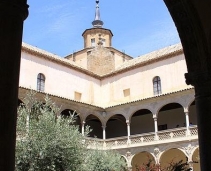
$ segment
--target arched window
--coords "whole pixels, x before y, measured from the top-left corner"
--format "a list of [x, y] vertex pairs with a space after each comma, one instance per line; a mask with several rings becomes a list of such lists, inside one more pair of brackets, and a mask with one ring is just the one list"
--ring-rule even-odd
[[154, 77], [153, 82], [153, 89], [154, 95], [158, 95], [162, 93], [161, 88], [161, 81], [159, 76], [155, 76], [157, 77]]
[[43, 74], [39, 73], [37, 77], [37, 90], [40, 91], [44, 91], [45, 87], [45, 76]]

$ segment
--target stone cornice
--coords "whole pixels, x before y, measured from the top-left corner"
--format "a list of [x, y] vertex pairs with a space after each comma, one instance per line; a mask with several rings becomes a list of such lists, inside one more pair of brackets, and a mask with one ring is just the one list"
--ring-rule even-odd
[[92, 107], [96, 109], [104, 110], [102, 107], [87, 103], [71, 99], [66, 98], [58, 95], [48, 93], [39, 91], [25, 87], [21, 86], [19, 86], [19, 89], [27, 91], [33, 91], [44, 96], [44, 95], [48, 95], [49, 97], [58, 98], [65, 100], [70, 101], [76, 104], [79, 104], [83, 106], [83, 105], [87, 107], [87, 106]]
[[130, 104], [131, 105], [142, 101], [151, 100], [157, 101], [159, 97], [160, 98], [163, 98], [167, 96], [176, 94], [187, 91], [191, 90], [195, 90], [194, 89], [192, 86], [191, 88], [181, 89], [182, 90], [173, 91], [171, 92], [158, 95], [144, 98], [131, 101], [117, 104], [116, 105], [112, 105], [105, 108], [106, 109], [114, 108], [117, 107]]
[[102, 28], [89, 28], [91, 29], [86, 29], [82, 34], [82, 36], [86, 36], [84, 35], [88, 32], [87, 31], [95, 33], [93, 32], [96, 32], [97, 30], [106, 31], [104, 32], [109, 32], [112, 37], [113, 35], [113, 34], [111, 30], [110, 29]]
[[113, 108], [119, 107], [124, 105], [128, 105], [128, 104], [132, 105], [136, 103], [143, 102], [147, 100], [152, 100], [157, 101], [159, 97], [160, 98], [163, 98], [167, 96], [177, 94], [182, 92], [191, 91], [195, 89], [193, 87], [179, 90], [163, 94], [155, 96], [148, 97], [146, 98], [138, 99], [133, 101], [125, 102], [109, 106], [105, 107], [98, 106], [84, 102], [78, 101], [57, 95], [48, 93], [35, 90], [33, 90], [32, 89], [21, 86], [18, 87], [23, 90], [29, 91], [31, 90], [37, 92], [37, 93], [45, 95], [49, 95], [51, 97], [59, 98], [70, 101], [74, 103], [83, 105], [91, 107], [96, 109], [105, 110], [109, 109], [109, 110]]

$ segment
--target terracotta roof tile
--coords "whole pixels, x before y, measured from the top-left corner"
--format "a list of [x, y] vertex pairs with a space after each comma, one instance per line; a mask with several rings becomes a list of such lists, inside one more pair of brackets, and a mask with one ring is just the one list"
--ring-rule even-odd
[[158, 50], [152, 52], [138, 57], [131, 60], [125, 61], [125, 63], [120, 66], [116, 69], [116, 73], [119, 70], [121, 70], [132, 67], [139, 64], [144, 63], [157, 59], [161, 58], [165, 56], [172, 55], [170, 54], [175, 54], [177, 52], [183, 52], [183, 49], [181, 43], [174, 45]]

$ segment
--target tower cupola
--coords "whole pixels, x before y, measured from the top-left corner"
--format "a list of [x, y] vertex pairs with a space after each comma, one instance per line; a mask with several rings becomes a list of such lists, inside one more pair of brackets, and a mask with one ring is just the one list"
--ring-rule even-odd
[[100, 16], [99, 4], [99, 0], [96, 0], [96, 5], [95, 18], [93, 22], [92, 23], [93, 27], [97, 28], [101, 28], [103, 25], [103, 21], [101, 21]]
[[93, 27], [89, 29], [87, 29], [83, 32], [82, 36], [84, 37], [84, 48], [91, 48], [95, 47], [99, 45], [101, 46], [108, 47], [112, 46], [112, 39], [113, 35], [110, 29], [103, 28], [103, 24], [104, 24], [100, 17], [99, 2], [99, 0], [96, 0], [95, 18], [93, 22], [92, 23]]

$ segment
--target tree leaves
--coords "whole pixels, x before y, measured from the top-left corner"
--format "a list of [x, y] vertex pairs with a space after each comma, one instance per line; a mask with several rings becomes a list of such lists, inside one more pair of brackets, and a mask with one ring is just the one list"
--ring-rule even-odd
[[33, 91], [30, 91], [27, 95], [24, 101], [26, 103], [18, 108], [17, 131], [16, 156], [16, 171], [86, 171], [108, 171], [115, 170], [119, 171], [125, 166], [125, 162], [121, 160], [121, 156], [117, 153], [113, 151], [89, 150], [86, 147], [86, 143], [84, 143], [84, 137], [78, 130], [78, 126], [73, 124], [74, 122], [74, 117], [59, 117], [56, 115], [60, 109], [46, 96], [44, 103], [37, 100]]

